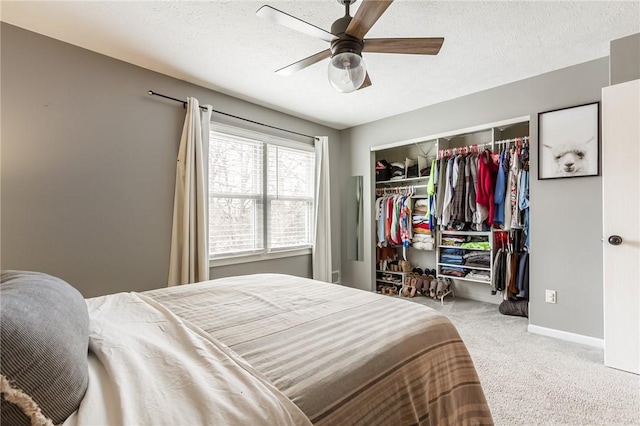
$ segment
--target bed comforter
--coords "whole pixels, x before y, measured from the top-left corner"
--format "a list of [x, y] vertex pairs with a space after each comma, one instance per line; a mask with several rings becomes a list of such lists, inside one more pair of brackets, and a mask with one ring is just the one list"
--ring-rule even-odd
[[79, 408], [64, 422], [64, 426], [95, 425], [254, 425], [271, 424], [296, 426], [311, 424], [302, 411], [260, 374], [224, 345], [178, 318], [163, 306], [143, 296], [131, 293], [121, 293], [87, 300], [91, 322], [90, 329], [89, 386]]
[[195, 329], [201, 330], [214, 341], [220, 342], [267, 379], [303, 411], [311, 422], [318, 425], [473, 425], [492, 424], [491, 415], [469, 353], [453, 325], [446, 317], [423, 305], [333, 284], [279, 274], [258, 274], [219, 279], [197, 284], [150, 291], [142, 294], [165, 307]]

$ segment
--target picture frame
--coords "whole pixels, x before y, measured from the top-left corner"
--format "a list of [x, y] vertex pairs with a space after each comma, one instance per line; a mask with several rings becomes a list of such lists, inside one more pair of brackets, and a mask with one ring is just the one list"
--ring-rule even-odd
[[538, 180], [578, 177], [598, 176], [600, 172], [600, 102], [593, 102], [586, 104], [547, 111], [538, 114]]

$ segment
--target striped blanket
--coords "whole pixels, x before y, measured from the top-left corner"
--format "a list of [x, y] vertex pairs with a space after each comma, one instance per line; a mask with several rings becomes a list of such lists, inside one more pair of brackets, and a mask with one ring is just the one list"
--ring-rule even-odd
[[475, 425], [492, 424], [492, 418], [470, 356], [455, 328], [446, 317], [423, 305], [337, 285], [281, 274], [257, 274], [219, 279], [197, 284], [148, 291], [143, 294], [164, 305], [179, 317], [200, 328], [238, 354], [269, 380], [301, 409], [315, 425]]

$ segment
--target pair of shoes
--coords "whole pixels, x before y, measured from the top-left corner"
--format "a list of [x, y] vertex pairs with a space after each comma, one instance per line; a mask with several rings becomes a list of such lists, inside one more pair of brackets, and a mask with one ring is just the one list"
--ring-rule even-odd
[[398, 262], [399, 270], [403, 272], [408, 272], [412, 271], [412, 268], [409, 261], [407, 260], [399, 260]]
[[444, 278], [445, 281], [444, 294], [450, 293], [453, 282], [453, 281], [451, 278], [447, 277]]
[[438, 278], [438, 281], [436, 289], [436, 298], [442, 298], [444, 294], [444, 291], [446, 283], [445, 278]]
[[414, 286], [403, 286], [402, 291], [402, 296], [407, 297], [414, 297], [416, 292], [416, 287]]
[[412, 276], [412, 274], [406, 274], [403, 285], [405, 287], [411, 286]]
[[423, 282], [422, 275], [417, 273], [410, 274], [411, 277], [410, 284], [410, 285], [415, 288], [415, 292], [420, 293], [422, 292]]
[[437, 284], [436, 289], [435, 298], [439, 298], [442, 299], [446, 293], [447, 294], [450, 291], [453, 280], [451, 278], [447, 277], [441, 277], [437, 279]]
[[435, 277], [437, 274], [437, 270], [435, 269], [425, 269], [425, 274], [429, 275], [433, 275]]
[[395, 286], [383, 286], [381, 290], [381, 293], [384, 295], [397, 295], [398, 293], [398, 292]]
[[429, 285], [429, 295], [431, 298], [435, 298], [436, 296], [437, 287], [439, 283], [440, 278], [432, 278]]
[[418, 277], [416, 273], [416, 282], [417, 292], [420, 294], [427, 295], [429, 291], [430, 282], [433, 277], [429, 276], [430, 275], [423, 274], [419, 276]]

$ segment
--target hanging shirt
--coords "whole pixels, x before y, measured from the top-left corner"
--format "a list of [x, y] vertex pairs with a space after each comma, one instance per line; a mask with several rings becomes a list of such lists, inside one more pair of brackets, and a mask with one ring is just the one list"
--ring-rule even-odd
[[511, 163], [510, 174], [511, 185], [509, 194], [510, 198], [511, 211], [512, 215], [510, 228], [519, 228], [520, 224], [520, 210], [518, 206], [518, 188], [519, 182], [520, 160], [518, 152], [514, 152]]
[[465, 218], [465, 212], [464, 208], [465, 202], [465, 169], [466, 159], [462, 155], [458, 155], [455, 160], [456, 175], [453, 196], [451, 204], [451, 221], [464, 222]]
[[450, 223], [451, 217], [451, 202], [453, 198], [453, 192], [455, 173], [458, 170], [454, 170], [455, 164], [455, 158], [450, 158], [447, 163], [446, 183], [443, 206], [442, 219], [442, 225], [446, 226]]
[[432, 162], [430, 172], [429, 180], [427, 186], [427, 194], [431, 196], [435, 194], [436, 193], [437, 177], [437, 160], [434, 159]]
[[479, 155], [478, 164], [478, 187], [476, 195], [476, 202], [484, 210], [482, 213], [486, 212], [486, 221], [488, 225], [492, 225], [495, 212], [494, 196], [495, 186], [495, 181], [498, 168], [491, 158], [491, 153], [489, 150], [485, 150]]
[[523, 169], [520, 173], [520, 180], [518, 196], [518, 206], [524, 217], [523, 224], [523, 231], [525, 235], [525, 245], [528, 249], [530, 244], [529, 221], [529, 172]]
[[529, 287], [529, 270], [528, 253], [523, 251], [520, 255], [518, 266], [517, 284], [517, 288], [519, 292], [517, 296], [520, 298], [528, 299]]
[[[474, 154], [469, 156], [468, 166], [470, 174], [470, 188], [467, 194], [467, 200], [469, 207], [469, 209], [472, 213], [471, 219], [470, 221], [475, 225], [481, 224], [484, 219], [482, 219], [481, 213], [478, 208], [478, 205], [476, 199], [476, 195], [478, 187], [478, 155]], [[477, 225], [473, 228], [478, 228]]]
[[411, 245], [412, 233], [411, 219], [412, 215], [411, 206], [411, 199], [408, 197], [401, 197], [401, 211], [400, 232], [400, 236], [403, 247], [408, 247]]
[[438, 181], [438, 161], [434, 159], [431, 164], [430, 175], [429, 180], [427, 186], [427, 194], [429, 195], [427, 204], [428, 214], [426, 215], [426, 219], [429, 223], [431, 230], [435, 223], [436, 207], [435, 205], [436, 201], [436, 193]]
[[386, 200], [386, 197], [380, 197], [376, 200], [377, 228], [378, 247], [386, 246], [387, 242], [385, 236], [386, 209], [383, 206]]
[[505, 173], [507, 177], [507, 181], [505, 187], [505, 205], [504, 214], [503, 229], [507, 230], [511, 229], [512, 214], [512, 210], [510, 194], [512, 181], [511, 167], [511, 163], [513, 160], [513, 149], [508, 151], [505, 160]]
[[435, 214], [438, 221], [442, 224], [442, 218], [446, 188], [446, 182], [447, 180], [446, 175], [448, 167], [448, 160], [445, 158], [441, 158], [439, 162], [438, 171], [438, 177], [436, 201], [436, 205]]
[[384, 207], [386, 211], [385, 216], [385, 238], [387, 242], [387, 245], [395, 245], [391, 237], [391, 228], [393, 212], [393, 197], [387, 197], [385, 204], [384, 202]]
[[465, 159], [465, 193], [464, 206], [465, 216], [464, 221], [468, 223], [473, 223], [476, 209], [475, 195], [476, 191], [476, 186], [475, 179], [477, 179], [477, 157], [470, 153]]
[[494, 192], [495, 214], [493, 220], [494, 224], [501, 225], [504, 223], [505, 211], [506, 180], [505, 165], [505, 152], [502, 152], [500, 156], [500, 161], [496, 179], [495, 191]]

